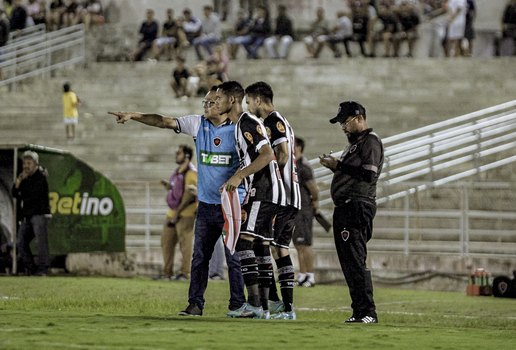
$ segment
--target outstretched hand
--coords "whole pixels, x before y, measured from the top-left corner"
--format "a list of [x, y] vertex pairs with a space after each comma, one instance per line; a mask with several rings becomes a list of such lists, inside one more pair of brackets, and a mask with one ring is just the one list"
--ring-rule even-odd
[[141, 115], [141, 113], [137, 112], [108, 112], [108, 114], [114, 115], [116, 118], [117, 123], [123, 124], [127, 122], [128, 120], [140, 117]]

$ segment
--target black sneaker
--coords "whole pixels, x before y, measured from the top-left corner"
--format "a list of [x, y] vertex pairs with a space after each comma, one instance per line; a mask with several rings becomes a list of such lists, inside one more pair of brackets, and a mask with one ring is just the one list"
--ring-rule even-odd
[[378, 321], [377, 317], [369, 316], [365, 316], [361, 318], [360, 317], [352, 316], [343, 322], [348, 323], [367, 323], [365, 324], [374, 323], [378, 323]]
[[195, 304], [189, 304], [187, 308], [184, 310], [178, 313], [178, 315], [183, 316], [202, 316], [202, 309], [201, 309]]
[[343, 322], [348, 323], [360, 323], [361, 321], [361, 319], [357, 317], [353, 316], [350, 317], [346, 320]]

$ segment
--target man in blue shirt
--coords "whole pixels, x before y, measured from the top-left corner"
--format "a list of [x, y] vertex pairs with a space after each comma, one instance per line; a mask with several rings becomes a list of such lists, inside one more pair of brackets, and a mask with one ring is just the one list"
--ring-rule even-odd
[[[199, 203], [196, 216], [194, 245], [189, 292], [189, 306], [178, 315], [187, 316], [201, 316], [204, 308], [204, 293], [207, 287], [208, 279], [209, 263], [214, 247], [222, 232], [224, 221], [221, 205], [221, 196], [219, 190], [224, 183], [234, 174], [239, 167], [239, 158], [235, 148], [234, 126], [225, 115], [220, 115], [215, 105], [216, 86], [207, 93], [203, 102], [204, 115], [190, 115], [177, 118], [154, 114], [149, 114], [134, 112], [107, 112], [114, 115], [118, 123], [124, 123], [131, 119], [147, 125], [163, 128], [173, 129], [177, 133], [183, 133], [191, 136], [195, 139], [198, 171], [198, 195]], [[229, 250], [225, 248], [230, 284], [230, 295], [229, 309], [234, 310], [239, 308], [245, 303], [244, 286], [238, 256], [229, 254]], [[241, 202], [244, 197], [244, 189], [240, 186], [239, 191]]]

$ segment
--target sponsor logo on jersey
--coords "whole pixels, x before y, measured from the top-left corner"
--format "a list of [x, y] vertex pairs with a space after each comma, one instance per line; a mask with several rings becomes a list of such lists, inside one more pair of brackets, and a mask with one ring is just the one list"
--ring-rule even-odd
[[232, 155], [229, 153], [220, 153], [201, 151], [200, 154], [200, 163], [202, 164], [214, 166], [229, 166], [231, 165]]
[[285, 126], [283, 125], [284, 124], [278, 121], [276, 125], [277, 130], [282, 133], [285, 133]]
[[253, 143], [253, 138], [250, 132], [244, 132], [244, 136], [252, 145]]
[[222, 142], [221, 138], [217, 137], [215, 139], [214, 137], [213, 144], [217, 147], [219, 147], [220, 146]]

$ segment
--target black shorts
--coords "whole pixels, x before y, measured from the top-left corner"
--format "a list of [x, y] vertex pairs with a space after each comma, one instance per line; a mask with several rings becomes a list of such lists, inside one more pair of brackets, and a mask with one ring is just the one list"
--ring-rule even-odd
[[278, 211], [278, 205], [270, 202], [254, 201], [250, 201], [242, 206], [242, 222], [240, 234], [248, 235], [262, 240], [271, 241], [273, 240], [273, 224], [274, 218]]
[[297, 215], [295, 221], [295, 229], [293, 235], [293, 239], [294, 245], [312, 246], [313, 242], [313, 219], [314, 217], [312, 212], [300, 211]]
[[279, 247], [288, 249], [294, 232], [295, 226], [295, 219], [299, 210], [295, 207], [289, 206], [283, 207], [283, 206], [279, 208], [274, 224], [274, 239], [272, 244]]

